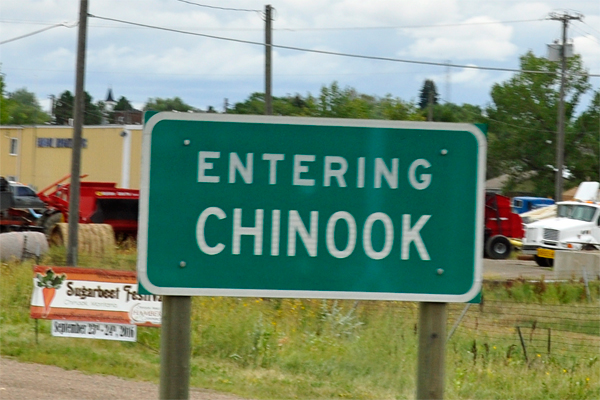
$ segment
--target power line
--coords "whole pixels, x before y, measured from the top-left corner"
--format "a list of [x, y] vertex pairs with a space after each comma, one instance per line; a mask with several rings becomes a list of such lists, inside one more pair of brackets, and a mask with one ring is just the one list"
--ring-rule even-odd
[[251, 12], [256, 12], [261, 13], [262, 11], [263, 10], [247, 9], [231, 8], [214, 6], [202, 4], [197, 3], [185, 0], [177, 0], [177, 1], [200, 7], [229, 11]]
[[438, 28], [450, 27], [471, 26], [482, 25], [503, 24], [546, 21], [545, 17], [537, 19], [502, 21], [474, 22], [470, 23], [469, 22], [461, 23], [425, 25], [408, 25], [402, 26], [358, 27], [343, 27], [321, 28], [286, 28], [278, 29], [276, 30], [295, 31], [322, 31], [345, 30], [379, 30], [402, 29]]
[[[392, 26], [361, 26], [317, 28], [302, 27], [294, 28], [273, 28], [274, 31], [288, 31], [292, 32], [301, 31], [339, 31], [362, 30], [385, 30], [408, 29], [436, 28], [470, 26], [485, 25], [504, 24], [533, 22], [542, 22], [547, 20], [542, 18], [542, 19], [515, 20], [507, 21], [472, 22], [447, 24], [427, 25], [414, 25]], [[0, 22], [18, 24], [30, 24], [45, 25], [52, 24], [51, 22], [20, 20], [12, 20], [0, 19]], [[207, 28], [207, 30], [222, 31], [262, 31], [262, 28]], [[260, 10], [232, 9], [219, 7], [207, 6], [205, 7], [216, 8], [226, 10], [260, 12]], [[104, 27], [115, 28], [111, 25], [98, 26], [99, 27]], [[182, 0], [177, 0], [188, 3], [188, 1]]]
[[[309, 49], [291, 46], [271, 44], [273, 48], [312, 53], [373, 60], [414, 64], [436, 66], [450, 67], [468, 69], [484, 70], [508, 72], [526, 73], [554, 75], [556, 72], [524, 70], [511, 68], [493, 67], [484, 67], [480, 66], [433, 62], [411, 60], [377, 56], [370, 56], [321, 50]], [[90, 17], [99, 19], [133, 25], [148, 28], [208, 38], [252, 45], [264, 46], [264, 43], [212, 35], [192, 32], [175, 29], [156, 26], [106, 17], [89, 14]], [[588, 74], [589, 77], [600, 77], [600, 74]]]
[[36, 31], [23, 35], [13, 38], [5, 40], [0, 42], [0, 45], [21, 39], [40, 33], [57, 27], [63, 26], [69, 28], [71, 28], [77, 26], [78, 24], [77, 22], [70, 24], [69, 24], [65, 22], [61, 22], [63, 23], [56, 24]]
[[600, 31], [588, 24], [583, 21], [579, 21], [581, 22], [585, 25], [589, 27], [589, 28], [593, 30], [599, 34], [600, 34]]
[[582, 35], [581, 37], [585, 39], [596, 43], [600, 43], [600, 40], [597, 38], [595, 34], [589, 32], [582, 29], [578, 27], [572, 26], [572, 29], [576, 32], [580, 33]]

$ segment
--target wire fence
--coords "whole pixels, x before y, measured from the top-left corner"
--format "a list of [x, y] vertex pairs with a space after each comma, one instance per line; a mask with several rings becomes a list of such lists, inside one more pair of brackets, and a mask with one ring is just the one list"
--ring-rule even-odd
[[[449, 315], [449, 326], [457, 326], [454, 334], [466, 336], [481, 340], [496, 340], [505, 342], [521, 348], [526, 358], [531, 358], [531, 354], [556, 354], [577, 353], [581, 355], [600, 356], [600, 304], [567, 304], [557, 305], [522, 303], [510, 301], [489, 300], [477, 305], [464, 305], [454, 304], [450, 306]], [[463, 313], [466, 308], [467, 312]]]
[[[500, 343], [506, 348], [522, 352], [527, 359], [541, 354], [549, 356], [571, 354], [581, 356], [596, 357], [600, 355], [600, 305], [596, 285], [593, 290], [595, 295], [586, 300], [585, 296], [578, 301], [565, 304], [549, 304], [508, 300], [492, 300], [485, 296], [480, 304], [449, 303], [447, 320], [448, 344], [459, 339], [473, 340], [479, 343]], [[416, 331], [418, 320], [418, 303], [406, 302], [348, 301], [339, 302], [340, 306], [348, 310], [353, 309], [357, 318], [368, 317], [369, 313], [387, 313], [403, 320]], [[96, 257], [85, 254], [80, 257], [89, 267], [128, 270], [135, 270], [136, 252], [134, 247], [114, 258]], [[50, 258], [40, 260], [43, 265], [64, 265], [62, 252], [55, 252]], [[5, 300], [3, 307], [18, 308], [23, 314], [28, 312], [29, 304], [24, 300], [17, 303], [7, 304]], [[584, 287], [584, 282], [575, 282], [569, 284]]]
[[[529, 304], [507, 301], [494, 301], [477, 304], [452, 303], [448, 305], [447, 343], [462, 339], [466, 339], [483, 345], [496, 344], [508, 350], [507, 358], [513, 352], [521, 352], [528, 362], [537, 356], [573, 355], [579, 357], [598, 357], [600, 353], [600, 304], [571, 304], [559, 305]], [[363, 316], [373, 312], [386, 313], [404, 321], [405, 326], [414, 326], [414, 333], [418, 331], [418, 304], [407, 302], [346, 302], [341, 306], [345, 309], [355, 308], [358, 320]], [[29, 305], [22, 303], [3, 306], [5, 312], [10, 312], [5, 308], [10, 308], [24, 315], [29, 313]]]

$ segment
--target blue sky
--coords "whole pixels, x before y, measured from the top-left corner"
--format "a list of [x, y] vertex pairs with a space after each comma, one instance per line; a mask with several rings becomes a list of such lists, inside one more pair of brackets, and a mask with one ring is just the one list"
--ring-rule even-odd
[[[561, 36], [561, 22], [546, 19], [551, 12], [581, 13], [584, 19], [569, 24], [569, 37], [590, 73], [600, 75], [600, 2], [596, 0], [547, 0], [537, 1], [515, 0], [373, 0], [273, 0], [273, 44], [313, 50], [428, 62], [518, 69], [520, 56], [530, 50], [537, 56], [546, 56], [546, 45]], [[142, 27], [108, 20], [113, 19], [195, 33], [259, 43], [264, 42], [264, 2], [249, 0], [201, 1], [197, 0], [89, 0], [89, 23], [87, 48], [86, 89], [96, 101], [104, 99], [110, 86], [116, 97], [125, 96], [139, 108], [151, 97], [179, 97], [192, 106], [202, 109], [212, 106], [222, 112], [225, 99], [231, 104], [244, 100], [253, 92], [264, 92], [264, 46]], [[276, 48], [273, 52], [273, 95], [318, 93], [321, 87], [336, 81], [343, 87], [350, 86], [365, 94], [383, 96], [388, 95], [415, 102], [425, 79], [434, 79], [443, 102], [489, 105], [491, 85], [510, 78], [515, 73], [353, 58]], [[47, 28], [44, 32], [0, 44], [1, 69], [9, 92], [24, 87], [35, 93], [44, 108], [48, 108], [50, 95], [58, 95], [66, 90], [74, 91], [76, 42], [79, 0], [3, 0], [0, 4], [0, 43]], [[595, 90], [600, 89], [600, 77], [590, 79]], [[585, 97], [583, 107], [590, 101]]]

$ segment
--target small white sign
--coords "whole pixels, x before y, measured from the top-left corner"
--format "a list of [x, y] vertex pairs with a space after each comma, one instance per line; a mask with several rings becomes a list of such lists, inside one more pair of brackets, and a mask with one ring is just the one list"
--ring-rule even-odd
[[98, 322], [89, 322], [60, 320], [52, 320], [52, 325], [51, 332], [52, 336], [62, 337], [85, 338], [111, 340], [122, 341], [135, 342], [137, 338], [137, 326], [135, 325]]
[[72, 267], [34, 266], [33, 291], [31, 301], [31, 318], [57, 320], [105, 322], [115, 324], [131, 324], [149, 326], [160, 326], [162, 311], [162, 297], [157, 295], [144, 295], [139, 293], [135, 272], [131, 271], [101, 270]]

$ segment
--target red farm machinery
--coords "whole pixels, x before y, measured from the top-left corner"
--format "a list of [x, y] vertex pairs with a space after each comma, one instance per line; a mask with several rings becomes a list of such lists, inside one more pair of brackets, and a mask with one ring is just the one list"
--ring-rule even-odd
[[[83, 247], [99, 249], [109, 248], [114, 245], [115, 240], [120, 241], [137, 235], [137, 227], [139, 196], [139, 190], [118, 188], [114, 182], [103, 182], [81, 181], [80, 185], [79, 226], [79, 242]], [[61, 245], [66, 243], [68, 229], [70, 196], [69, 175], [38, 192], [37, 196], [46, 206], [42, 209], [16, 208], [3, 206], [2, 221], [3, 230], [36, 230], [45, 232], [51, 244]], [[3, 200], [3, 204], [10, 204], [10, 199], [6, 197], [7, 201]]]

